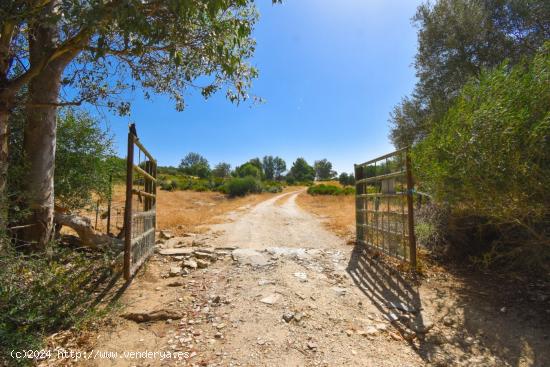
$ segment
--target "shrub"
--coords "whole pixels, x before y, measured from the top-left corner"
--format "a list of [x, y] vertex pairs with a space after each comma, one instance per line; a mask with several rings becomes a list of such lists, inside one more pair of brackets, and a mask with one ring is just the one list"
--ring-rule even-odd
[[230, 197], [243, 196], [252, 193], [260, 193], [262, 190], [262, 186], [260, 181], [253, 177], [248, 176], [243, 178], [233, 178], [226, 182], [223, 192], [227, 193]]
[[309, 187], [307, 191], [311, 195], [351, 195], [355, 193], [355, 189], [351, 187], [342, 188], [337, 186], [331, 185], [319, 184], [321, 185], [317, 185]]
[[[487, 239], [492, 239], [493, 248], [492, 255], [493, 260], [501, 259], [507, 263], [529, 262], [529, 266], [548, 270], [550, 231], [547, 220], [550, 216], [550, 196], [547, 185], [550, 180], [550, 82], [550, 42], [547, 42], [544, 49], [529, 63], [510, 68], [507, 64], [481, 75], [480, 80], [469, 82], [443, 120], [412, 152], [416, 175], [425, 191], [432, 193], [437, 201], [450, 206], [456, 214], [463, 218], [478, 218], [465, 221], [471, 226], [467, 230], [490, 226], [496, 233], [488, 234]], [[492, 262], [486, 257], [484, 263]]]
[[[9, 244], [4, 245], [0, 258], [0, 355], [9, 356], [9, 350], [40, 349], [43, 336], [61, 330], [82, 326], [95, 316], [99, 316], [97, 310], [92, 306], [97, 288], [101, 282], [108, 282], [110, 277], [109, 256], [84, 254], [71, 249], [64, 249], [58, 246], [53, 246], [51, 256], [18, 254], [11, 249]], [[16, 360], [16, 364], [30, 364], [30, 360]]]

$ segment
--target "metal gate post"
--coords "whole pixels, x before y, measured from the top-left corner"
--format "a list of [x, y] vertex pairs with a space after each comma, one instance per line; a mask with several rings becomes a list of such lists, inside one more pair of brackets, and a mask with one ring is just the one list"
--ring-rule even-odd
[[125, 231], [124, 254], [124, 279], [129, 280], [131, 276], [131, 265], [132, 237], [132, 200], [133, 178], [134, 145], [134, 136], [130, 129], [128, 133], [127, 171], [126, 186], [125, 221], [124, 225]]
[[406, 168], [407, 190], [408, 231], [409, 242], [409, 246], [410, 254], [409, 253], [411, 268], [416, 271], [417, 263], [417, 254], [415, 233], [414, 222], [414, 215], [413, 194], [414, 186], [411, 167], [411, 162], [410, 158], [409, 149], [405, 150], [406, 158]]

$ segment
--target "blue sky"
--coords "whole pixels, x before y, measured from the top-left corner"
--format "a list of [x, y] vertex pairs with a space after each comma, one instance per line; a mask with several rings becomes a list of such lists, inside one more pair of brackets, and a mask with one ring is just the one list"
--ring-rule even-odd
[[195, 92], [187, 96], [185, 112], [177, 112], [172, 102], [163, 96], [155, 96], [149, 101], [143, 100], [138, 92], [133, 96], [131, 116], [122, 118], [108, 113], [103, 114], [106, 123], [114, 134], [119, 154], [125, 156], [127, 124], [135, 121], [140, 139], [157, 158], [160, 165], [177, 165], [186, 153], [193, 151], [204, 155], [212, 165], [222, 160], [234, 166], [253, 158], [276, 154], [286, 159], [288, 168], [297, 157], [303, 157], [312, 165], [314, 160], [328, 158], [338, 172], [353, 172], [353, 164], [393, 150], [388, 138], [388, 116], [393, 107], [404, 96], [410, 93], [416, 80], [412, 65], [416, 47], [416, 30], [409, 21], [420, 1], [396, 0], [285, 0], [284, 4], [272, 6], [270, 0], [258, 0], [261, 17], [254, 34], [257, 41], [257, 50], [252, 62], [261, 72], [250, 93], [264, 98], [265, 103], [257, 105], [245, 103], [238, 106], [230, 103], [222, 92], [206, 101]]

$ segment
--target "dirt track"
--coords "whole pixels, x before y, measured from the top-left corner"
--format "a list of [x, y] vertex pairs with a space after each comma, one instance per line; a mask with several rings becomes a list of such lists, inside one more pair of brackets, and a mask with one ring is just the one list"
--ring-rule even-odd
[[[284, 193], [238, 212], [229, 214], [225, 223], [213, 226], [207, 234], [166, 241], [160, 248], [172, 248], [187, 254], [172, 256], [155, 255], [141, 271], [122, 298], [124, 306], [120, 313], [149, 313], [156, 310], [179, 312], [174, 319], [138, 323], [116, 316], [111, 325], [103, 326], [87, 347], [89, 351], [118, 352], [118, 358], [103, 358], [75, 364], [90, 366], [170, 366], [174, 365], [235, 366], [448, 366], [548, 366], [548, 341], [544, 326], [521, 320], [515, 312], [499, 312], [488, 295], [476, 295], [474, 302], [461, 291], [462, 285], [445, 275], [425, 280], [422, 285], [406, 278], [361, 248], [354, 248], [325, 229], [319, 219], [297, 207], [295, 200], [298, 193]], [[182, 262], [196, 249], [212, 252], [217, 260], [204, 269], [184, 270], [184, 276], [170, 275], [171, 270], [181, 268]], [[189, 358], [181, 360], [141, 359], [122, 358], [123, 351], [187, 351]]]

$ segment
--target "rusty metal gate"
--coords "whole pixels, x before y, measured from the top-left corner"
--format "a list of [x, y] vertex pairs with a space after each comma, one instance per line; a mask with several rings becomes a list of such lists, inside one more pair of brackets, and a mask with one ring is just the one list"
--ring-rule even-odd
[[357, 242], [383, 252], [388, 255], [410, 263], [412, 269], [416, 269], [416, 242], [414, 232], [413, 183], [409, 153], [406, 148], [382, 156], [360, 164], [355, 164], [356, 190], [356, 224]]
[[[149, 256], [153, 253], [155, 242], [156, 218], [157, 162], [138, 139], [135, 124], [129, 126], [128, 141], [126, 195], [124, 226], [125, 231], [124, 264], [124, 276], [126, 280], [130, 279]], [[137, 155], [134, 151], [137, 146]]]

